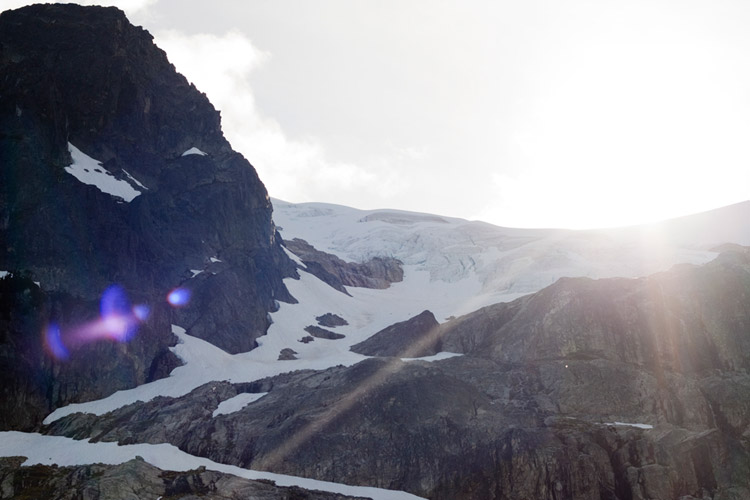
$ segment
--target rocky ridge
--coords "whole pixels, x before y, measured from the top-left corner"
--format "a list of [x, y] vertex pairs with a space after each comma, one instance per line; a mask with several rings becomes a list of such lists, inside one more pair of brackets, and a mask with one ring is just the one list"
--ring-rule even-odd
[[356, 344], [350, 348], [354, 352], [370, 356], [417, 357], [423, 357], [433, 355], [441, 351], [441, 346], [439, 332], [439, 324], [430, 311], [424, 311], [418, 315], [406, 321], [394, 324], [376, 333], [363, 342]]
[[73, 499], [78, 498], [95, 498], [99, 500], [120, 500], [124, 498], [179, 498], [185, 500], [207, 499], [212, 500], [227, 500], [243, 498], [252, 498], [258, 500], [356, 500], [352, 497], [330, 493], [310, 491], [295, 487], [281, 487], [274, 485], [272, 481], [255, 481], [203, 469], [184, 472], [165, 472], [138, 458], [117, 466], [99, 464], [71, 467], [64, 467], [39, 465], [20, 467], [23, 459], [3, 458], [0, 462], [0, 499], [43, 498]]
[[284, 242], [285, 247], [300, 258], [307, 272], [311, 273], [337, 290], [347, 294], [345, 286], [381, 289], [388, 288], [391, 283], [403, 281], [403, 270], [399, 260], [389, 257], [374, 257], [363, 263], [346, 262], [338, 257], [318, 250], [302, 239], [295, 238]]

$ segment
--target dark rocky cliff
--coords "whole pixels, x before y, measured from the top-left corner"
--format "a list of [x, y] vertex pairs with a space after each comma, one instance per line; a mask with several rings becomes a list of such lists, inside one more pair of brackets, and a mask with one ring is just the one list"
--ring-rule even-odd
[[[39, 381], [34, 391], [44, 403], [37, 416], [58, 405], [102, 396], [166, 374], [175, 363], [166, 347], [175, 342], [169, 327], [172, 322], [230, 352], [250, 351], [269, 325], [268, 312], [277, 307], [276, 300], [293, 301], [281, 280], [296, 273], [293, 263], [284, 254], [271, 219], [272, 203], [253, 168], [222, 136], [219, 115], [207, 98], [177, 72], [144, 29], [131, 25], [119, 9], [55, 4], [32, 6], [0, 14], [0, 269], [28, 279], [27, 286], [7, 284], [7, 300], [18, 302], [32, 289], [35, 298], [25, 317], [15, 308], [3, 317], [1, 373], [14, 373], [3, 387], [3, 414], [11, 401], [23, 401], [29, 379]], [[97, 316], [99, 296], [111, 284], [119, 284], [133, 303], [147, 304], [152, 312], [134, 341], [124, 344], [101, 341], [78, 347], [67, 362], [56, 360], [38, 346], [41, 329], [52, 320], [64, 331]], [[82, 182], [65, 170], [73, 163], [72, 147], [101, 162], [99, 176], [140, 193], [129, 201]], [[174, 310], [165, 303], [166, 294], [179, 285], [193, 294], [189, 306]], [[182, 155], [194, 147], [206, 154]]]

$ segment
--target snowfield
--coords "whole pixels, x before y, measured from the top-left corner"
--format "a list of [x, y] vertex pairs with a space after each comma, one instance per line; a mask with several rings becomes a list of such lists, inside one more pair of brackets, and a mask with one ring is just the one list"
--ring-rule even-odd
[[[338, 256], [347, 261], [361, 262], [377, 256], [393, 257], [403, 261], [409, 285], [420, 283], [416, 295], [428, 292], [430, 301], [425, 303], [440, 321], [451, 315], [460, 315], [494, 303], [508, 301], [543, 288], [563, 277], [583, 276], [592, 278], [644, 276], [667, 269], [678, 263], [704, 263], [717, 256], [710, 248], [725, 241], [750, 240], [750, 234], [737, 234], [737, 225], [729, 228], [729, 238], [720, 233], [713, 237], [701, 228], [681, 229], [678, 223], [617, 229], [580, 231], [553, 229], [526, 229], [504, 228], [482, 222], [395, 210], [362, 210], [322, 203], [294, 204], [274, 199], [274, 220], [284, 239], [302, 238], [319, 250]], [[406, 293], [407, 300], [419, 299], [414, 295]], [[432, 299], [450, 297], [435, 304]], [[452, 307], [448, 302], [459, 302]]]

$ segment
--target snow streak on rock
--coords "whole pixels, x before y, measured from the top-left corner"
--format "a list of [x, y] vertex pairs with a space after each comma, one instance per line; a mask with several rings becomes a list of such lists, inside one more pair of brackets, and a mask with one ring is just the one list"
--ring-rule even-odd
[[273, 481], [280, 486], [298, 486], [303, 488], [337, 493], [347, 495], [372, 498], [374, 500], [417, 500], [421, 497], [403, 492], [370, 487], [354, 486], [280, 474], [251, 470], [219, 463], [203, 458], [190, 455], [169, 444], [147, 444], [119, 445], [115, 443], [101, 442], [93, 443], [62, 437], [10, 431], [0, 433], [0, 442], [4, 443], [0, 451], [0, 456], [26, 456], [25, 466], [37, 464], [67, 466], [95, 463], [112, 464], [120, 464], [140, 456], [147, 462], [164, 470], [185, 471], [201, 467], [254, 480], [260, 479]]
[[[131, 201], [136, 197], [142, 193], [134, 188], [126, 181], [118, 179], [111, 173], [105, 169], [99, 161], [88, 156], [73, 145], [68, 142], [68, 149], [72, 157], [73, 163], [67, 167], [65, 167], [65, 171], [72, 175], [82, 183], [95, 186], [102, 192], [122, 199], [127, 202]], [[138, 185], [144, 187], [141, 183], [128, 174], [126, 175]]]

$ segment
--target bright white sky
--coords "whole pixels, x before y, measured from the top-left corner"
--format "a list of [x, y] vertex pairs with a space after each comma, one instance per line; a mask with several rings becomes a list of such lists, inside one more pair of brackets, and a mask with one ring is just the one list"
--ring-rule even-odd
[[[178, 69], [203, 90], [222, 113], [224, 131], [231, 144], [252, 162], [272, 196], [293, 202], [322, 201], [367, 209], [388, 207], [477, 219], [504, 226], [589, 228], [646, 222], [701, 211], [750, 199], [750, 7], [747, 1], [638, 0], [410, 1], [290, 0], [134, 0], [101, 2], [124, 7], [132, 22], [148, 29]], [[0, 0], [3, 9], [30, 3], [22, 0]]]

